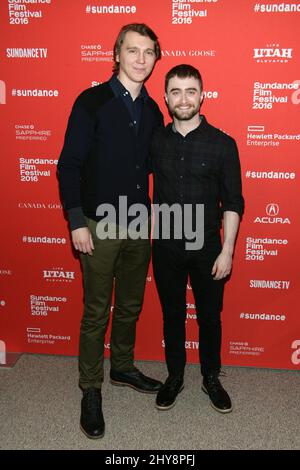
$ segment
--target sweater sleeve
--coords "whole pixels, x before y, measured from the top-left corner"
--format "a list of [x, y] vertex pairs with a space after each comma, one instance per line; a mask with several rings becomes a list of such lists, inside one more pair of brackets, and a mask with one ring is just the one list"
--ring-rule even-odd
[[82, 210], [81, 191], [81, 170], [88, 155], [92, 144], [94, 129], [94, 123], [92, 118], [82, 104], [79, 96], [75, 102], [68, 123], [63, 146], [58, 163], [58, 177], [61, 196], [64, 208], [67, 212], [70, 223], [71, 230], [86, 226], [84, 215]]

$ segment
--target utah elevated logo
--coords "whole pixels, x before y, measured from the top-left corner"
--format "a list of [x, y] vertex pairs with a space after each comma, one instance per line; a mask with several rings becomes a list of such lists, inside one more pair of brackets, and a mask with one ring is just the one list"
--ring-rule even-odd
[[257, 63], [288, 63], [292, 58], [292, 54], [293, 48], [280, 48], [279, 44], [273, 43], [275, 44], [269, 44], [264, 48], [254, 48], [254, 54], [253, 58], [255, 59]]
[[63, 268], [54, 268], [51, 270], [43, 270], [43, 278], [48, 282], [72, 282], [75, 278], [75, 272], [68, 271], [64, 271]]

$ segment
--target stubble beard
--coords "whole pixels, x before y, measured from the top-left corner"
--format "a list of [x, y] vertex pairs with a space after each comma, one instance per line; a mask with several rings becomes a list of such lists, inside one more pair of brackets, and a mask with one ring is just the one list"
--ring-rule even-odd
[[182, 121], [186, 121], [190, 120], [196, 115], [199, 113], [199, 109], [197, 109], [194, 107], [190, 108], [192, 109], [182, 111], [175, 108], [172, 111], [171, 109], [171, 113], [177, 120]]

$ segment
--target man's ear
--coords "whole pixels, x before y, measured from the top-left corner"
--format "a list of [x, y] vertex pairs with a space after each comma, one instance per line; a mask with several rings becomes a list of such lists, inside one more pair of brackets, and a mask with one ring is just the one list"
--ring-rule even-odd
[[164, 97], [167, 104], [168, 104], [168, 100], [167, 93], [165, 93]]
[[202, 91], [200, 95], [200, 104], [202, 104], [204, 99], [204, 92]]

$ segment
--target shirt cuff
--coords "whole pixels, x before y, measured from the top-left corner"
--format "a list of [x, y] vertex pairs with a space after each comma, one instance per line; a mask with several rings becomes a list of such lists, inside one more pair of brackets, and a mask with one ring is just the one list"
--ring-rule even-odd
[[79, 228], [86, 227], [87, 227], [87, 224], [86, 219], [83, 212], [82, 207], [75, 207], [77, 208], [72, 208], [67, 211], [69, 221], [70, 225], [70, 230], [72, 231]]
[[222, 207], [222, 214], [224, 214], [224, 212], [229, 211], [236, 212], [240, 217], [241, 218], [243, 214], [244, 210], [244, 207], [239, 205], [233, 204], [228, 204]]

